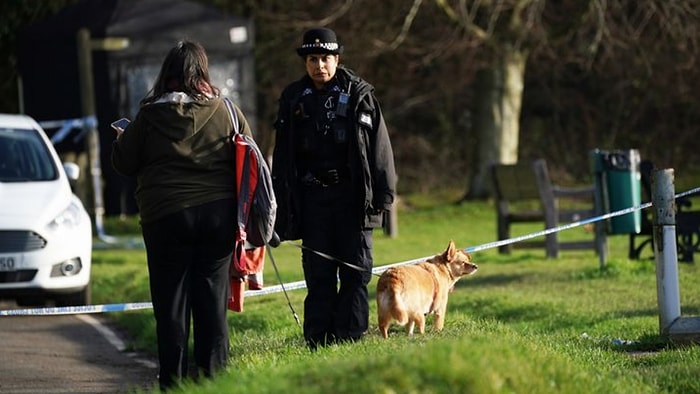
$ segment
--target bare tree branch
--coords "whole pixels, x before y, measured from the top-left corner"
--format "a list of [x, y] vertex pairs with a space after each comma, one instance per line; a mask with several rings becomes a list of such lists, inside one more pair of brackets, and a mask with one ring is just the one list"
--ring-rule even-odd
[[346, 15], [351, 8], [354, 0], [345, 0], [336, 10], [329, 15], [324, 18], [317, 20], [305, 21], [299, 24], [302, 28], [311, 28], [317, 26], [325, 26], [329, 25], [333, 23], [337, 20]]
[[296, 30], [303, 30], [319, 26], [328, 26], [347, 15], [351, 9], [354, 2], [354, 0], [345, 0], [327, 15], [319, 19], [316, 19], [308, 17], [300, 17], [299, 14], [293, 14], [275, 11], [267, 11], [264, 6], [258, 5], [257, 11], [259, 16], [263, 19], [277, 23], [282, 23]]
[[[533, 2], [533, 6], [529, 7], [529, 8], [526, 14], [525, 22], [523, 26], [523, 30], [529, 32], [533, 32], [537, 31], [542, 22], [542, 15], [544, 11], [545, 5], [545, 0], [537, 0]], [[517, 37], [516, 43], [516, 48], [522, 47], [524, 41], [528, 39], [527, 34], [522, 34]]]
[[492, 37], [498, 21], [500, 19], [500, 15], [504, 5], [504, 0], [497, 0], [496, 4], [489, 16], [489, 22], [486, 29], [486, 37]]
[[401, 30], [399, 34], [395, 39], [389, 46], [389, 50], [396, 50], [404, 41], [416, 16], [422, 2], [422, 0], [414, 0], [413, 4], [406, 16]]
[[[489, 33], [480, 28], [478, 25], [476, 25], [472, 19], [460, 17], [454, 9], [448, 4], [446, 0], [434, 0], [440, 9], [442, 9], [446, 16], [454, 22], [455, 22], [462, 27], [469, 33], [474, 35], [478, 38], [484, 40], [489, 37]], [[476, 10], [478, 7], [473, 8]]]
[[595, 0], [590, 3], [589, 11], [594, 15], [593, 19], [595, 27], [595, 32], [594, 37], [587, 47], [588, 57], [586, 61], [585, 67], [590, 68], [591, 64], [594, 60], [606, 33], [606, 20], [607, 0]]

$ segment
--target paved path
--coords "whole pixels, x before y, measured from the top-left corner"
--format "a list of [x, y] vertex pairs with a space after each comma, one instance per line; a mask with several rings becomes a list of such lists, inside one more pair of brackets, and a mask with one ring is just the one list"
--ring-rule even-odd
[[[108, 326], [100, 324], [102, 319], [97, 315], [63, 315], [59, 316], [0, 316], [0, 393], [126, 393], [138, 390], [150, 391], [155, 386], [157, 370], [154, 361], [123, 351], [123, 342]], [[9, 309], [7, 303], [0, 303], [0, 309]]]

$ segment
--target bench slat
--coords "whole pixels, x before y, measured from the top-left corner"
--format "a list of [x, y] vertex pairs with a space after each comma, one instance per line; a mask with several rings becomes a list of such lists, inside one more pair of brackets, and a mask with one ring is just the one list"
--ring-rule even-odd
[[[577, 188], [557, 186], [552, 183], [549, 177], [545, 160], [538, 159], [533, 161], [510, 164], [496, 164], [491, 167], [498, 226], [497, 235], [499, 240], [509, 239], [511, 226], [515, 223], [540, 222], [547, 228], [554, 228], [562, 224], [586, 219], [594, 216], [594, 186]], [[557, 233], [547, 234], [543, 240], [523, 241], [499, 247], [499, 253], [508, 253], [513, 248], [545, 248], [547, 257], [556, 258], [559, 250], [588, 249], [597, 250], [596, 234], [592, 231], [590, 240], [559, 241]], [[576, 205], [584, 207], [568, 208], [564, 209], [559, 207], [566, 201], [576, 201]], [[526, 208], [519, 206], [530, 201]]]

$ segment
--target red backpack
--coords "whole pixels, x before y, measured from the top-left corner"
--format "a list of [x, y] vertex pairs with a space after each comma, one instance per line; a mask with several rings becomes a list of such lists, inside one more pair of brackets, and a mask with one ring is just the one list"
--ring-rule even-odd
[[231, 297], [229, 301], [229, 309], [240, 312], [243, 306], [244, 282], [252, 290], [262, 289], [262, 276], [265, 254], [265, 245], [270, 243], [275, 238], [274, 227], [277, 206], [272, 185], [271, 174], [265, 159], [253, 138], [239, 132], [239, 124], [234, 105], [228, 98], [223, 98], [233, 124], [233, 130], [231, 139], [235, 157], [235, 164], [238, 214], [235, 247], [231, 264]]

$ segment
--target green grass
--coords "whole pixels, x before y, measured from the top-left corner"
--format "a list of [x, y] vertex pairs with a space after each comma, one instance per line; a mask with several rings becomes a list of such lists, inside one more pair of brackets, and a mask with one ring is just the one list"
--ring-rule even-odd
[[[231, 366], [217, 380], [185, 384], [182, 393], [275, 393], [279, 392], [334, 393], [680, 393], [700, 392], [700, 348], [673, 344], [659, 335], [659, 327], [654, 260], [627, 260], [627, 236], [611, 236], [608, 265], [602, 270], [593, 251], [564, 251], [557, 260], [545, 260], [543, 250], [517, 250], [509, 255], [500, 255], [493, 248], [472, 254], [480, 270], [473, 276], [462, 279], [450, 295], [445, 330], [438, 334], [432, 332], [408, 338], [400, 327], [392, 327], [388, 341], [381, 338], [376, 327], [376, 306], [371, 301], [370, 331], [360, 343], [332, 346], [311, 354], [304, 345], [301, 332], [282, 293], [246, 298], [243, 313], [230, 313], [231, 341]], [[495, 211], [489, 202], [471, 202], [454, 206], [455, 196], [449, 195], [440, 198], [420, 196], [405, 198], [399, 216], [399, 236], [395, 240], [375, 232], [375, 266], [428, 257], [444, 250], [450, 238], [463, 249], [495, 240]], [[150, 300], [144, 250], [98, 250], [94, 252], [93, 303], [141, 302]], [[131, 334], [133, 349], [155, 353], [154, 327], [150, 309], [108, 315]], [[700, 272], [696, 264], [679, 264], [682, 315], [700, 316]], [[272, 251], [284, 282], [302, 280], [299, 249], [287, 243]], [[289, 291], [290, 303], [302, 320], [304, 290]], [[271, 286], [278, 283], [269, 257], [265, 268], [265, 284]], [[564, 237], [579, 237], [584, 230], [576, 227], [560, 234]], [[513, 236], [540, 230], [535, 226], [523, 226]], [[376, 277], [370, 286], [373, 300]], [[427, 330], [433, 328], [429, 316]]]

